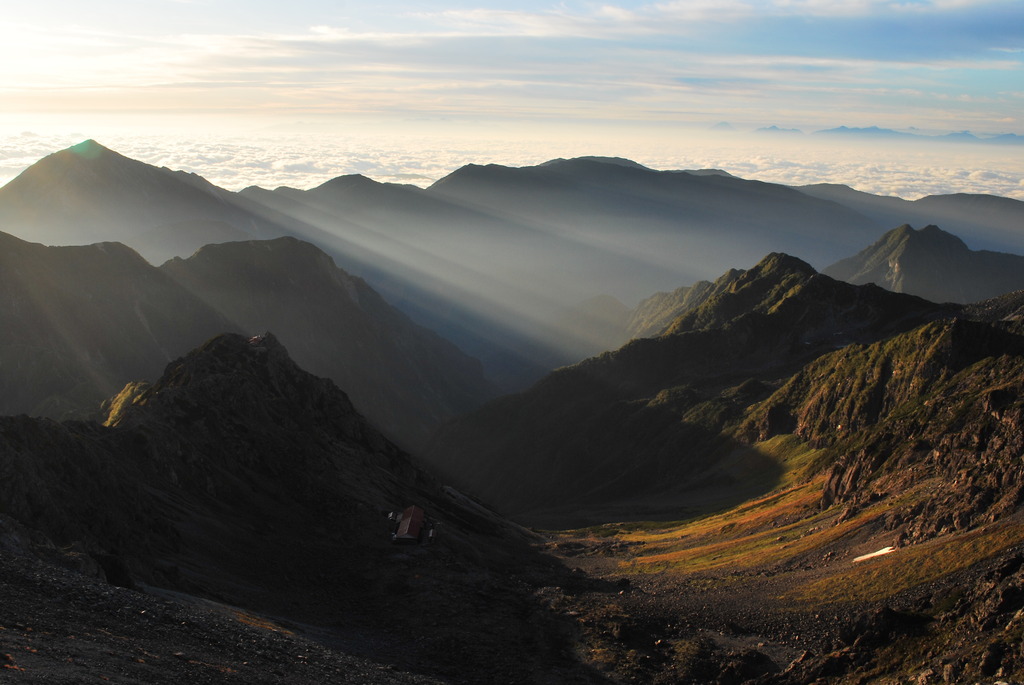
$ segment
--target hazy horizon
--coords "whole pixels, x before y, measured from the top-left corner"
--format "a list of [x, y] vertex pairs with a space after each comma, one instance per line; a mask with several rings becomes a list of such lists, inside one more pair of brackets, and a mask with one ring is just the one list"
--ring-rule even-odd
[[[41, 157], [90, 137], [141, 161], [196, 172], [232, 191], [249, 185], [309, 187], [342, 174], [363, 173], [377, 180], [427, 184], [466, 163], [533, 164], [557, 157], [614, 154], [660, 169], [716, 167], [747, 178], [793, 184], [828, 182], [910, 199], [945, 192], [986, 192], [1024, 199], [1024, 168], [1018, 146], [974, 146], [925, 141], [910, 147], [872, 141], [812, 141], [813, 136], [746, 136], [752, 130], [772, 126], [810, 132], [839, 126], [884, 128], [934, 134], [969, 130], [977, 135], [1024, 134], [1024, 92], [1018, 79], [1024, 65], [1024, 3], [1007, 0], [616, 0], [612, 2], [563, 1], [440, 0], [426, 4], [398, 0], [385, 6], [305, 0], [285, 4], [231, 0], [155, 0], [149, 3], [50, 1], [7, 8], [0, 18], [0, 53], [8, 67], [0, 76], [0, 184]], [[727, 121], [739, 132], [729, 136], [712, 128]]]
[[837, 182], [865, 192], [914, 199], [933, 194], [986, 193], [1024, 200], [1024, 159], [1016, 145], [910, 141], [837, 140], [831, 136], [770, 134], [677, 127], [656, 128], [645, 134], [597, 127], [565, 131], [536, 131], [530, 136], [507, 130], [472, 129], [389, 132], [378, 129], [345, 131], [313, 125], [304, 133], [301, 126], [240, 132], [119, 133], [112, 130], [74, 130], [50, 133], [20, 132], [0, 136], [0, 186], [46, 155], [91, 138], [124, 155], [150, 164], [196, 173], [218, 186], [234, 191], [253, 185], [270, 189], [284, 186], [308, 189], [338, 176], [359, 173], [378, 181], [426, 186], [468, 163], [531, 166], [554, 158], [593, 155], [624, 157], [658, 170], [716, 168], [744, 178], [791, 185]]

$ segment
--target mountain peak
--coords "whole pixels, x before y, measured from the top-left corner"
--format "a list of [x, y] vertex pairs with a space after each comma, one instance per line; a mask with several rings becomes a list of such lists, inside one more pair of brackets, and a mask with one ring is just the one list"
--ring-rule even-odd
[[267, 333], [250, 337], [232, 333], [225, 333], [212, 338], [198, 348], [169, 364], [161, 378], [153, 384], [131, 383], [110, 401], [106, 425], [123, 427], [147, 422], [155, 419], [169, 423], [183, 419], [189, 422], [201, 415], [203, 425], [215, 431], [228, 430], [234, 424], [246, 424], [250, 434], [266, 430], [269, 437], [276, 425], [304, 426], [307, 433], [316, 430], [339, 431], [349, 436], [382, 444], [383, 438], [357, 413], [347, 395], [331, 381], [314, 376], [300, 368], [273, 334]]
[[697, 307], [687, 312], [674, 321], [666, 330], [669, 335], [694, 330], [721, 327], [744, 313], [754, 311], [767, 311], [794, 293], [797, 288], [818, 274], [812, 266], [800, 259], [784, 253], [777, 252], [768, 254], [750, 270], [737, 274], [732, 271], [724, 275], [721, 280], [728, 285]]
[[383, 184], [361, 174], [348, 174], [333, 178], [316, 187], [314, 190], [324, 190], [328, 189], [341, 190], [375, 188]]
[[855, 255], [830, 266], [822, 272], [834, 278], [856, 284], [875, 283], [893, 291], [914, 294], [933, 301], [968, 303], [990, 298], [1024, 287], [1024, 279], [1021, 275], [1024, 257], [1004, 253], [972, 251], [959, 237], [931, 224], [917, 231], [907, 223], [888, 232], [872, 245]]
[[792, 273], [810, 276], [818, 272], [812, 266], [803, 260], [785, 253], [776, 252], [769, 254], [750, 270], [751, 277], [761, 277], [775, 273]]
[[620, 157], [600, 156], [582, 156], [568, 159], [564, 158], [553, 159], [538, 165], [542, 167], [551, 166], [555, 166], [569, 163], [590, 162], [619, 166], [637, 169], [650, 170], [649, 168], [639, 163], [629, 159]]
[[944, 250], [954, 253], [969, 252], [967, 245], [958, 237], [931, 224], [921, 229], [914, 229], [910, 224], [903, 224], [887, 233], [868, 250], [874, 249], [880, 246], [885, 246], [889, 249], [905, 252], [911, 244], [919, 249]]
[[964, 250], [968, 249], [965, 243], [957, 236], [943, 230], [934, 224], [930, 224], [915, 232], [920, 239], [926, 239], [933, 242], [942, 241], [948, 245]]
[[97, 158], [104, 154], [113, 152], [93, 139], [88, 139], [70, 147], [66, 151], [87, 160]]

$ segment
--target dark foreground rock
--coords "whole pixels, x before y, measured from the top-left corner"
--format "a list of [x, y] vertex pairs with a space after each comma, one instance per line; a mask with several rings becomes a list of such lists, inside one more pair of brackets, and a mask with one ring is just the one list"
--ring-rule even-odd
[[[292, 656], [279, 663], [234, 645], [251, 632], [237, 621], [261, 624], [258, 614], [304, 638], [258, 629], [250, 633], [279, 644], [265, 653], [296, 655], [309, 640], [399, 668], [455, 682], [556, 683], [597, 681], [572, 651], [571, 625], [537, 604], [531, 591], [563, 573], [531, 546], [532, 534], [503, 520], [453, 489], [443, 487], [356, 413], [346, 395], [331, 382], [301, 371], [271, 334], [252, 339], [225, 334], [171, 364], [157, 383], [130, 385], [109, 404], [106, 425], [12, 417], [0, 418], [0, 510], [45, 537], [58, 562], [70, 563], [81, 573], [135, 590], [72, 582], [30, 559], [11, 563], [5, 586], [15, 599], [3, 605], [5, 628], [24, 626], [10, 664], [28, 669], [34, 657], [17, 653], [29, 633], [44, 633], [68, 650], [87, 632], [101, 642], [98, 670], [119, 662], [116, 636], [146, 639], [150, 612], [168, 618], [166, 646], [183, 639], [186, 647], [141, 647], [167, 661], [188, 657], [173, 670], [253, 667], [259, 678], [277, 682]], [[433, 545], [392, 545], [387, 513], [413, 504], [423, 507], [438, 533]], [[244, 609], [200, 611], [190, 598]], [[139, 593], [186, 600], [168, 606]], [[202, 616], [197, 631], [186, 631], [191, 615]], [[296, 682], [324, 682], [332, 678], [307, 678], [296, 672]], [[326, 656], [322, 673], [330, 673], [334, 663]]]
[[197, 683], [296, 683], [327, 682], [384, 685], [440, 683], [438, 679], [401, 672], [386, 664], [351, 656], [300, 634], [301, 629], [286, 622], [278, 623], [241, 609], [209, 602], [182, 601], [112, 585], [88, 574], [90, 565], [78, 555], [59, 551], [4, 516], [0, 520], [0, 655], [0, 679], [6, 682], [49, 683], [107, 682], [160, 684]]

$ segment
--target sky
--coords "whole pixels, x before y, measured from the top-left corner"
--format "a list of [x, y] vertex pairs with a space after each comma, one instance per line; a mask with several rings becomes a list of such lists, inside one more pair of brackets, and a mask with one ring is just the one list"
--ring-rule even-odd
[[[355, 172], [424, 184], [467, 162], [532, 163], [570, 154], [618, 154], [661, 168], [685, 168], [702, 162], [762, 180], [827, 180], [855, 185], [870, 177], [871, 160], [900, 177], [884, 186], [889, 194], [926, 193], [937, 187], [1024, 196], [1024, 170], [1006, 150], [919, 146], [907, 154], [886, 148], [869, 154], [862, 144], [836, 153], [775, 137], [739, 141], [739, 135], [770, 125], [810, 132], [838, 126], [873, 126], [931, 134], [969, 130], [980, 136], [1024, 132], [1024, 2], [1013, 0], [690, 0], [596, 2], [525, 0], [324, 1], [202, 0], [93, 1], [45, 0], [4, 8], [0, 25], [0, 182], [5, 182], [49, 143], [64, 145], [89, 136], [142, 161], [175, 161], [233, 189], [251, 184], [308, 186], [336, 175]], [[179, 148], [199, 144], [209, 147], [190, 155]], [[728, 121], [736, 137], [711, 126]]]

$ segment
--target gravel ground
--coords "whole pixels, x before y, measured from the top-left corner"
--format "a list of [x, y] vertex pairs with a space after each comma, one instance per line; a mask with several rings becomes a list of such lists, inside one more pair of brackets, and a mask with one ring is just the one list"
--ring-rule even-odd
[[111, 585], [36, 557], [27, 551], [12, 551], [9, 544], [0, 562], [0, 681], [35, 683], [77, 683], [100, 682], [125, 683], [357, 683], [370, 685], [429, 684], [447, 682], [397, 670], [386, 664], [345, 655], [274, 622], [231, 607], [181, 601]]

